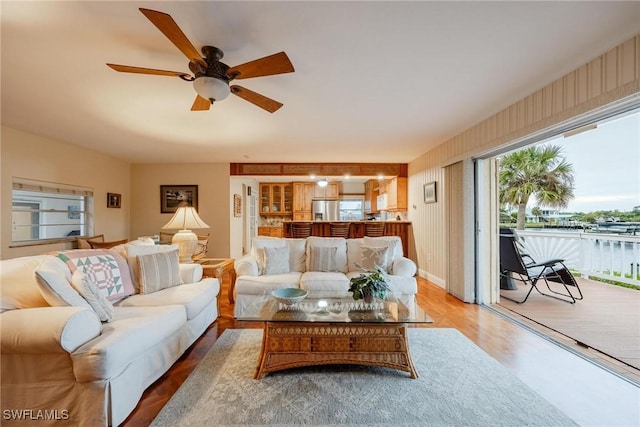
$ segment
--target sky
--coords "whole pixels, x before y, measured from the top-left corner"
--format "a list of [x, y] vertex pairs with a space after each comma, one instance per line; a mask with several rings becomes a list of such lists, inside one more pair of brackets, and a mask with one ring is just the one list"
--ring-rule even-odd
[[[598, 124], [597, 128], [567, 138], [560, 136], [546, 142], [563, 147], [562, 155], [573, 165], [575, 183], [574, 198], [562, 212], [590, 212], [600, 210], [608, 210], [631, 211], [634, 206], [640, 206], [640, 109], [633, 113]], [[534, 207], [535, 202], [529, 204], [528, 208]]]

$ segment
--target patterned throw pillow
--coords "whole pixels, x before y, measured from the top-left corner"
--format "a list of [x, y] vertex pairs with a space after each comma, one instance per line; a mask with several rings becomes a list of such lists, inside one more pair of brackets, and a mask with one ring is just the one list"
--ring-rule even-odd
[[289, 262], [289, 248], [287, 247], [275, 248], [268, 247], [264, 248], [265, 264], [265, 275], [272, 275], [289, 273], [290, 269]]
[[146, 294], [182, 284], [179, 269], [179, 257], [178, 250], [138, 256], [139, 275], [140, 283], [140, 294]]
[[92, 282], [86, 274], [79, 270], [76, 270], [72, 277], [71, 283], [74, 289], [83, 297], [93, 310], [103, 322], [110, 322], [112, 319], [114, 314], [114, 310], [113, 306], [104, 293], [100, 290], [96, 284]]
[[310, 254], [310, 258], [309, 263], [310, 267], [309, 271], [322, 272], [336, 272], [338, 271], [336, 259], [337, 247], [325, 247], [311, 246], [309, 250]]
[[389, 272], [389, 258], [388, 256], [389, 248], [385, 247], [369, 247], [363, 246], [361, 249], [362, 258], [361, 259], [361, 264], [363, 268], [373, 271], [377, 265], [382, 268], [385, 272]]
[[59, 306], [73, 306], [91, 308], [87, 301], [71, 286], [64, 271], [68, 268], [58, 259], [53, 257], [48, 257], [35, 271], [36, 281], [42, 295], [49, 305], [54, 307]]
[[72, 273], [79, 270], [87, 274], [90, 280], [94, 283], [106, 294], [109, 301], [116, 302], [135, 293], [127, 264], [124, 258], [115, 251], [107, 249], [99, 250], [73, 250], [60, 252], [56, 255], [66, 263]]

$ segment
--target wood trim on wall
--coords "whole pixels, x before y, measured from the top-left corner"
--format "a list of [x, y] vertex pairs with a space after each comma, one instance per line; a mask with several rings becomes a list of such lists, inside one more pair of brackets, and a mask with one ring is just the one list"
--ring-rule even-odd
[[317, 176], [340, 176], [349, 175], [353, 177], [362, 176], [379, 176], [377, 175], [407, 177], [408, 175], [408, 164], [402, 163], [288, 163], [230, 163], [230, 176], [307, 176], [313, 174]]

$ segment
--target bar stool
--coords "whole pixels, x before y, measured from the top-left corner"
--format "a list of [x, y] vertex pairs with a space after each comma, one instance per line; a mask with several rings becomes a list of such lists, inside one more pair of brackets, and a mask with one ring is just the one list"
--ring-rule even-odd
[[365, 222], [365, 236], [372, 237], [382, 237], [384, 234], [384, 229], [385, 223], [383, 222]]
[[331, 237], [335, 237], [348, 238], [350, 224], [348, 223], [330, 223], [330, 235]]
[[299, 222], [292, 222], [291, 225], [291, 234], [293, 238], [308, 238], [311, 234], [311, 223]]

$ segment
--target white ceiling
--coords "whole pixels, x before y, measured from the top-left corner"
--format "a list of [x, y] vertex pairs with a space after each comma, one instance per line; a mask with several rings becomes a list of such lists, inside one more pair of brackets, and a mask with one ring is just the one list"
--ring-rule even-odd
[[[409, 162], [433, 147], [640, 32], [640, 2], [189, 2], [185, 1], [51, 2], [1, 1], [1, 88], [2, 124], [71, 143], [91, 147], [132, 162]], [[296, 73], [243, 80], [241, 85], [284, 103], [284, 107], [272, 115], [235, 96], [214, 105], [209, 112], [190, 112], [195, 95], [191, 84], [177, 78], [120, 73], [107, 68], [107, 62], [159, 69], [189, 72], [187, 59], [136, 8], [141, 6], [170, 14], [197, 49], [206, 44], [220, 47], [225, 53], [224, 62], [232, 66], [285, 50], [296, 68]]]

